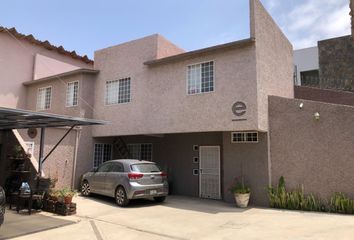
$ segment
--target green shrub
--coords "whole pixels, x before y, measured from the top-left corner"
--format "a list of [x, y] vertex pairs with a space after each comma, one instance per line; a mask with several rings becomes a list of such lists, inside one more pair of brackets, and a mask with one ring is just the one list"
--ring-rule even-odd
[[317, 197], [312, 194], [304, 195], [304, 189], [302, 185], [294, 190], [292, 191], [286, 191], [285, 180], [283, 176], [281, 176], [278, 184], [276, 188], [268, 187], [268, 195], [270, 207], [284, 209], [296, 210], [311, 211], [326, 211], [325, 205], [320, 198]]
[[350, 214], [354, 214], [354, 200], [349, 199], [344, 193], [337, 192], [332, 195], [330, 203], [330, 211], [336, 213]]

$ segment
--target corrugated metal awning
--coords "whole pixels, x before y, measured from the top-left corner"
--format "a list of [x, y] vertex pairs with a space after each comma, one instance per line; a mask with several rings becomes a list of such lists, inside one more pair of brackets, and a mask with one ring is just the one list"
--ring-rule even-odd
[[25, 110], [19, 109], [6, 108], [0, 107], [0, 130], [11, 129], [16, 129], [39, 128], [56, 127], [77, 126], [100, 125], [106, 124], [109, 122], [99, 120], [89, 119], [55, 114], [39, 112]]

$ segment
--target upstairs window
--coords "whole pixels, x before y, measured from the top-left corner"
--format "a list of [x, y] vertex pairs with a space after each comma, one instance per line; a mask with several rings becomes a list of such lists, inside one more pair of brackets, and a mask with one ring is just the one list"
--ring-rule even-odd
[[71, 82], [67, 83], [66, 98], [66, 106], [69, 107], [77, 106], [78, 104], [78, 94], [79, 82], [77, 81], [73, 81], [75, 82]]
[[38, 89], [37, 102], [37, 110], [45, 110], [50, 109], [51, 103], [51, 98], [52, 88], [50, 87], [43, 87], [45, 88], [40, 88]]
[[105, 105], [110, 105], [130, 102], [130, 78], [125, 78], [123, 79], [108, 81], [106, 83]]
[[212, 61], [208, 62], [198, 64], [190, 65], [189, 64], [187, 71], [187, 91], [189, 95], [215, 91], [214, 90], [214, 63], [215, 62]]

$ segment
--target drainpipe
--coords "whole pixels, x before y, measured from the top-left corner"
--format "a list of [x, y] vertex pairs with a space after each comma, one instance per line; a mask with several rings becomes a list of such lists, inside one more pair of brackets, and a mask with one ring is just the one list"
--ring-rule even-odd
[[76, 133], [75, 148], [73, 163], [72, 174], [71, 188], [74, 189], [75, 187], [76, 171], [77, 159], [78, 153], [78, 149], [79, 141], [81, 133], [81, 129], [77, 128], [79, 129], [76, 129]]

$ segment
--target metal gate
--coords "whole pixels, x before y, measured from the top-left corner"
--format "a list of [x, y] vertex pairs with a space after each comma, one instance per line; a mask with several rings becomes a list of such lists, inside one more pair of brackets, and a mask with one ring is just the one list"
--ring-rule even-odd
[[200, 146], [199, 149], [200, 166], [199, 177], [199, 187], [200, 197], [203, 198], [217, 199], [221, 199], [220, 184], [220, 146]]

